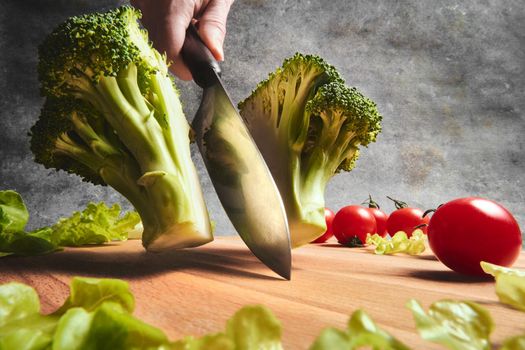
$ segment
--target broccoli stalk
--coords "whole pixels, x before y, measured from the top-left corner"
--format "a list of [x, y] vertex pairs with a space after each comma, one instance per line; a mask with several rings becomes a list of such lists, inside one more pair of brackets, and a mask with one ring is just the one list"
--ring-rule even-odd
[[144, 225], [143, 244], [148, 250], [155, 251], [201, 245], [212, 240], [211, 227], [200, 185], [190, 152], [190, 128], [183, 113], [177, 90], [169, 74], [165, 57], [150, 46], [146, 32], [138, 27], [139, 11], [125, 6], [105, 13], [97, 13], [70, 18], [49, 35], [39, 48], [39, 74], [43, 95], [47, 97], [39, 119], [31, 130], [31, 146], [36, 161], [50, 168], [60, 169], [80, 175], [87, 181], [112, 187], [126, 197], [138, 211]]
[[327, 183], [338, 172], [342, 170], [351, 171], [359, 154], [359, 145], [365, 146], [374, 141], [381, 128], [380, 124], [381, 118], [374, 103], [355, 89], [347, 87], [335, 69], [316, 56], [297, 54], [284, 62], [283, 66], [258, 85], [248, 98], [239, 104], [241, 114], [246, 121], [251, 133], [272, 173], [282, 196], [288, 217], [292, 246], [296, 247], [310, 242], [322, 234], [327, 229], [324, 217], [324, 194]]

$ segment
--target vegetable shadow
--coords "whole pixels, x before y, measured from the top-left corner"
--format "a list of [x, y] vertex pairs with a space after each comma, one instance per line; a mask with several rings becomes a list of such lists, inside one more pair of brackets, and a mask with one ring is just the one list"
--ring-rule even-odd
[[366, 251], [367, 246], [354, 246], [356, 247], [344, 245], [337, 243], [323, 243], [321, 244], [316, 244], [316, 246], [320, 247], [333, 248], [346, 249], [350, 249], [356, 251]]
[[351, 247], [339, 244], [340, 243], [322, 243], [320, 244], [316, 244], [316, 246], [322, 247], [339, 248], [346, 248], [348, 249], [353, 248], [357, 248], [355, 247]]
[[495, 279], [491, 276], [473, 276], [461, 274], [450, 270], [416, 270], [408, 272], [408, 276], [419, 279], [430, 281], [451, 282], [455, 283], [459, 282], [466, 283], [492, 282]]
[[0, 259], [0, 274], [53, 273], [65, 273], [69, 274], [96, 277], [131, 279], [131, 280], [174, 272], [185, 272], [198, 275], [202, 273], [211, 272], [216, 275], [228, 275], [236, 277], [272, 280], [283, 280], [269, 270], [260, 273], [256, 272], [266, 268], [248, 251], [241, 251], [234, 249], [214, 249], [213, 252], [196, 249], [175, 251], [160, 253], [152, 253], [144, 251], [103, 251], [110, 245], [98, 246], [96, 251], [79, 248], [75, 248], [42, 256], [24, 257], [9, 256]]
[[[320, 244], [317, 244], [317, 246], [322, 247], [333, 248], [346, 249], [350, 249], [357, 252], [361, 252], [370, 253], [374, 254], [374, 250], [373, 246], [352, 247], [343, 245], [336, 243], [324, 243]], [[428, 255], [429, 254], [421, 255], [410, 255], [401, 253], [397, 253], [390, 256], [399, 256], [416, 259], [432, 261], [439, 261], [436, 256], [432, 254]], [[391, 254], [384, 254], [389, 255]]]
[[435, 255], [415, 255], [411, 257], [414, 257], [423, 260], [435, 261], [439, 261]]

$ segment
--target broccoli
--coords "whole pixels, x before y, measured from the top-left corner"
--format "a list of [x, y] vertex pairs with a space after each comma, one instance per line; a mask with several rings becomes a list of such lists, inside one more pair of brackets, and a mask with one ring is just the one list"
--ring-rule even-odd
[[326, 230], [324, 215], [324, 196], [325, 188], [330, 178], [342, 170], [350, 171], [355, 165], [360, 145], [366, 146], [375, 140], [381, 129], [381, 117], [374, 102], [362, 95], [357, 89], [347, 87], [336, 69], [317, 56], [297, 54], [284, 61], [283, 65], [257, 86], [250, 96], [239, 104], [240, 112], [271, 171], [279, 189], [286, 209], [293, 248], [314, 240]]
[[139, 25], [140, 12], [128, 5], [103, 13], [89, 14], [70, 18], [56, 28], [40, 45], [38, 70], [42, 93], [46, 98], [40, 117], [31, 130], [31, 147], [36, 161], [47, 167], [79, 175], [86, 181], [101, 185], [109, 185], [126, 197], [139, 213], [144, 226], [143, 245], [150, 251], [197, 246], [212, 240], [211, 227], [200, 185], [190, 152], [190, 127], [183, 113], [178, 91], [169, 73], [167, 59], [152, 47], [145, 32]]

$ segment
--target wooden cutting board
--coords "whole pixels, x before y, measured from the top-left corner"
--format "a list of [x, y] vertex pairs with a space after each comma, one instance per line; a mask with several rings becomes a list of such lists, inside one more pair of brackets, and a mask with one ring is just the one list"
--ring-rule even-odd
[[[227, 319], [242, 306], [250, 304], [263, 304], [269, 307], [282, 322], [284, 327], [283, 342], [286, 349], [307, 349], [323, 328], [328, 326], [345, 327], [349, 314], [361, 307], [382, 327], [415, 349], [440, 349], [440, 347], [421, 340], [417, 334], [411, 314], [404, 306], [409, 298], [416, 298], [427, 308], [431, 302], [446, 298], [474, 300], [491, 310], [496, 326], [492, 339], [496, 344], [508, 336], [525, 332], [525, 314], [506, 308], [497, 302], [493, 280], [461, 276], [449, 270], [434, 258], [429, 251], [420, 256], [380, 256], [373, 254], [371, 248], [345, 248], [333, 243], [306, 246], [293, 251], [292, 281], [282, 280], [260, 263], [238, 238], [218, 238], [212, 243], [195, 249], [159, 254], [145, 253], [139, 241], [88, 248], [77, 248], [39, 257], [10, 257], [0, 259], [0, 282], [19, 281], [35, 287], [41, 298], [43, 312], [50, 312], [57, 308], [68, 295], [68, 283], [73, 276], [84, 276], [122, 278], [128, 281], [136, 298], [136, 316], [163, 329], [171, 339], [223, 330]], [[525, 256], [521, 255], [514, 267], [525, 268]]]

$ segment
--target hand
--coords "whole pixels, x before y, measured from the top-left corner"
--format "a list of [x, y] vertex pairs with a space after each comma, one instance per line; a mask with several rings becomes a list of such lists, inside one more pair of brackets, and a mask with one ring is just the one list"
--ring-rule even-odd
[[131, 0], [131, 4], [142, 11], [143, 16], [141, 22], [148, 31], [150, 39], [157, 50], [162, 53], [166, 53], [168, 59], [173, 62], [170, 67], [171, 72], [184, 80], [192, 80], [192, 75], [182, 60], [180, 53], [185, 38], [186, 30], [191, 22], [195, 20], [201, 37], [216, 59], [220, 61], [224, 60], [223, 45], [226, 32], [226, 19], [233, 0]]

